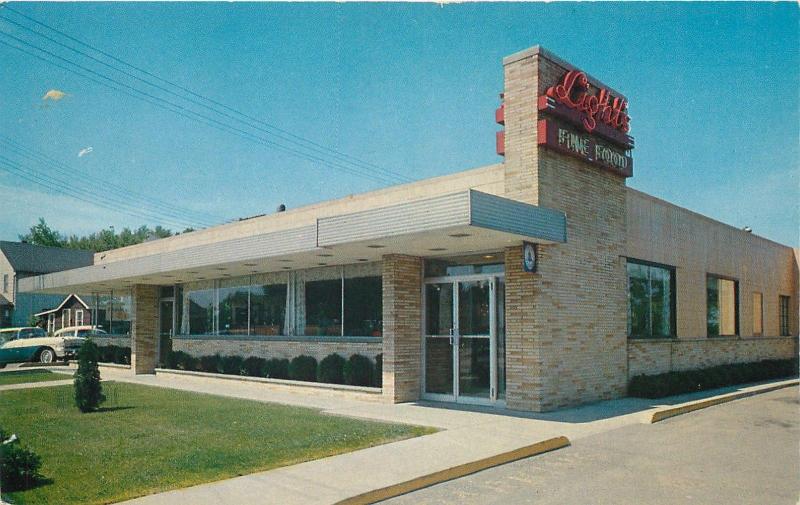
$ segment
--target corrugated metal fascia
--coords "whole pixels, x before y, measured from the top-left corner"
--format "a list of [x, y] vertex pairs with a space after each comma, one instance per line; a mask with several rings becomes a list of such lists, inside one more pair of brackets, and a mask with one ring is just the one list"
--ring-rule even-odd
[[352, 242], [358, 242], [422, 232], [469, 224], [469, 191], [465, 191], [374, 209], [344, 215], [321, 218], [318, 221], [318, 245], [322, 247]]
[[20, 289], [27, 291], [85, 284], [167, 272], [179, 270], [288, 254], [315, 250], [316, 225], [245, 237], [156, 254], [43, 275], [20, 280]]
[[471, 210], [470, 223], [475, 226], [526, 236], [530, 238], [562, 243], [566, 243], [566, 216], [564, 212], [537, 206], [477, 191], [470, 190]]

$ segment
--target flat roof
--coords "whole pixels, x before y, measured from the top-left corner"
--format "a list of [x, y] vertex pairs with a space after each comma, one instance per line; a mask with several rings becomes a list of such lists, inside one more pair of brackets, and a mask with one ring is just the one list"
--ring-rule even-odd
[[378, 261], [386, 254], [404, 254], [427, 257], [484, 252], [519, 244], [524, 240], [548, 244], [566, 242], [566, 216], [564, 212], [545, 208], [469, 189], [456, 192], [353, 212], [315, 218], [313, 224], [282, 229], [223, 240], [28, 278], [19, 280], [19, 292], [102, 292], [114, 289], [124, 289], [136, 284], [168, 285], [199, 280], [372, 261]]

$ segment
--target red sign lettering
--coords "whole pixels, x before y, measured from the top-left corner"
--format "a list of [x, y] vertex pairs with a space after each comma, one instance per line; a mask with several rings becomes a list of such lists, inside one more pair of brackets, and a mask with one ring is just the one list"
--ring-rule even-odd
[[583, 126], [589, 132], [593, 132], [598, 125], [598, 121], [624, 133], [628, 132], [630, 128], [629, 123], [630, 119], [627, 113], [627, 101], [619, 97], [613, 97], [609, 90], [602, 88], [597, 95], [591, 94], [589, 82], [585, 72], [574, 70], [566, 73], [561, 83], [548, 89], [545, 94], [564, 105], [581, 113]]

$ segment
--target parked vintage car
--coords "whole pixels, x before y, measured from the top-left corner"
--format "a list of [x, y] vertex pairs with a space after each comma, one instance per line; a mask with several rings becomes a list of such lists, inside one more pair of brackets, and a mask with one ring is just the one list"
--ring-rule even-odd
[[0, 368], [10, 363], [17, 363], [37, 361], [43, 363], [52, 363], [58, 360], [66, 360], [74, 357], [85, 339], [81, 337], [67, 335], [53, 336], [48, 336], [44, 329], [33, 327], [24, 327], [22, 328], [14, 328], [0, 329]]
[[79, 326], [73, 326], [59, 329], [54, 332], [54, 336], [59, 337], [87, 337], [93, 335], [103, 336], [108, 334], [103, 329], [97, 326], [83, 325]]

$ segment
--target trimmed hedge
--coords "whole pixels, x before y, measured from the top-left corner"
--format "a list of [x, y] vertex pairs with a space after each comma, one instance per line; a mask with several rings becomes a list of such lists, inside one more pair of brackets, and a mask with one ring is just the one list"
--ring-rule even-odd
[[289, 367], [290, 363], [288, 359], [273, 358], [266, 361], [265, 368], [265, 377], [279, 379], [289, 379]]
[[346, 361], [345, 358], [338, 354], [334, 353], [325, 357], [319, 364], [317, 372], [317, 378], [318, 382], [334, 384], [344, 384], [344, 369]]
[[632, 378], [629, 384], [628, 392], [629, 396], [653, 399], [745, 383], [789, 377], [796, 377], [798, 373], [798, 359], [786, 359], [784, 360], [766, 360], [755, 362], [723, 365], [702, 369], [666, 373], [654, 375], [639, 375]]
[[206, 355], [199, 358], [199, 362], [198, 367], [199, 371], [211, 373], [222, 373], [221, 366], [222, 357], [218, 354], [213, 355]]
[[220, 366], [222, 373], [232, 375], [242, 375], [242, 369], [244, 361], [243, 357], [236, 355], [232, 356], [223, 356], [220, 362]]
[[99, 362], [122, 364], [127, 365], [131, 364], [131, 348], [122, 346], [113, 345], [99, 346]]
[[382, 353], [376, 354], [375, 363], [375, 367], [372, 384], [375, 387], [382, 387]]
[[370, 359], [365, 356], [358, 354], [352, 354], [344, 366], [344, 382], [349, 385], [364, 386], [369, 386], [373, 380], [374, 368]]
[[291, 360], [280, 358], [267, 359], [254, 356], [247, 357], [226, 355], [207, 355], [196, 358], [185, 352], [172, 350], [168, 353], [163, 364], [165, 368], [181, 370], [282, 379], [301, 380], [299, 381], [381, 387], [382, 363], [382, 354], [377, 354], [375, 364], [367, 357], [359, 354], [352, 354], [348, 360], [338, 354], [330, 354], [318, 364], [314, 357], [304, 355], [298, 356]]
[[302, 381], [315, 382], [317, 378], [317, 360], [313, 357], [305, 355], [300, 355], [291, 360], [288, 369], [289, 379]]
[[247, 376], [260, 377], [266, 377], [266, 359], [258, 357], [252, 356], [245, 359], [242, 364], [242, 374]]

